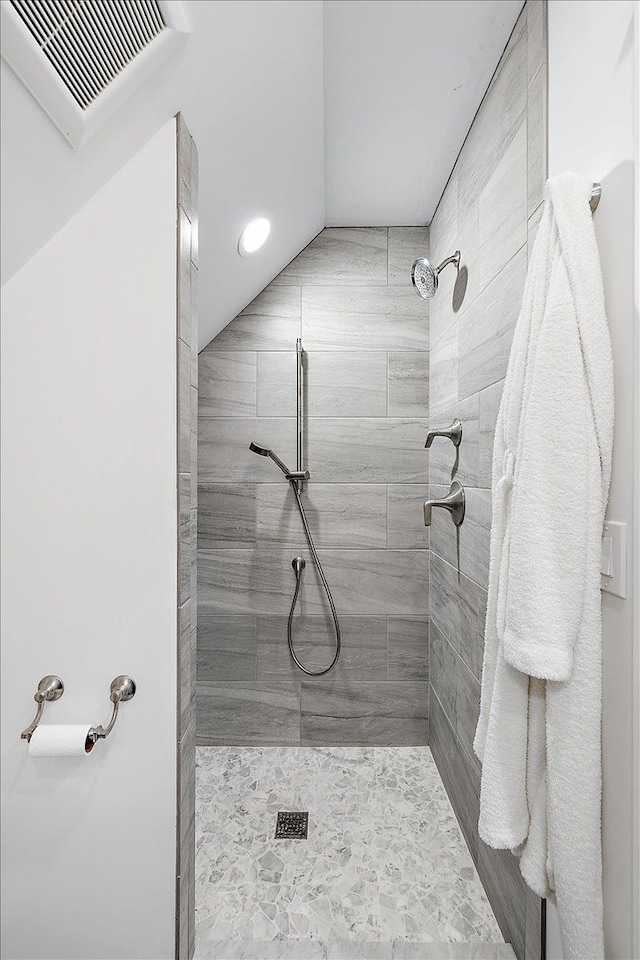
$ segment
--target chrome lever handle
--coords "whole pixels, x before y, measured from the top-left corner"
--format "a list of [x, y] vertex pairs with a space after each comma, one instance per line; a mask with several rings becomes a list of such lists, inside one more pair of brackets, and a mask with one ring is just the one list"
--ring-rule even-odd
[[456, 418], [449, 428], [433, 429], [428, 430], [425, 444], [425, 448], [430, 448], [435, 437], [445, 437], [450, 439], [456, 448], [460, 445], [462, 437], [462, 424], [460, 420]]
[[451, 486], [448, 494], [445, 498], [438, 500], [426, 500], [423, 505], [425, 526], [431, 526], [433, 508], [442, 508], [448, 510], [454, 523], [458, 527], [463, 523], [464, 519], [466, 506], [464, 489], [458, 481], [454, 481]]

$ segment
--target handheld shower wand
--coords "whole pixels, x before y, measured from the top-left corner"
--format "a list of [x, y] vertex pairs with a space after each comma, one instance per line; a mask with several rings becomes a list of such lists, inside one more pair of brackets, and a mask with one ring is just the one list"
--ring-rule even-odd
[[306, 480], [310, 479], [310, 475], [308, 471], [291, 471], [277, 455], [271, 450], [260, 446], [251, 442], [248, 448], [253, 452], [261, 456], [271, 458], [281, 470], [288, 481]]
[[317, 553], [302, 500], [299, 481], [311, 479], [309, 471], [290, 471], [284, 462], [271, 450], [251, 442], [248, 449], [261, 456], [270, 458], [281, 470], [290, 484], [293, 491], [310, 551], [328, 601], [335, 627], [336, 649], [334, 657], [329, 666], [322, 670], [312, 671], [306, 668], [297, 657], [293, 643], [293, 618], [302, 582], [302, 574], [306, 563], [302, 557], [295, 557], [292, 564], [295, 576], [295, 590], [289, 613], [287, 628], [287, 638], [291, 657], [300, 670], [309, 676], [323, 676], [331, 671], [339, 659], [342, 645], [340, 624], [330, 588]]

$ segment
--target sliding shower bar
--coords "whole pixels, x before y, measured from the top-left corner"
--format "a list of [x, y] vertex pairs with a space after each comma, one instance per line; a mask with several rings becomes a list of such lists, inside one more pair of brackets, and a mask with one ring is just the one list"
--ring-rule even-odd
[[[296, 342], [296, 359], [297, 363], [296, 386], [296, 397], [297, 441], [296, 464], [296, 472], [300, 474], [304, 472], [303, 462], [304, 452], [304, 419], [303, 415], [304, 379], [303, 351], [301, 338], [298, 338]], [[303, 480], [298, 480], [297, 483], [299, 491], [303, 489]]]

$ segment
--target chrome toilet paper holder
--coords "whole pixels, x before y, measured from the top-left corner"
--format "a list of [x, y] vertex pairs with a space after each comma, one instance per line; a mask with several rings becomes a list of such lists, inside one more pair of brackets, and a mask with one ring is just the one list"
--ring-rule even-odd
[[[110, 684], [110, 700], [113, 704], [112, 715], [106, 727], [100, 725], [90, 728], [87, 737], [94, 746], [98, 739], [105, 739], [113, 729], [117, 718], [120, 703], [132, 699], [136, 692], [136, 683], [132, 678], [126, 675], [119, 675]], [[33, 721], [21, 734], [21, 738], [29, 742], [43, 715], [45, 701], [57, 701], [64, 694], [64, 683], [60, 678], [54, 675], [47, 675], [40, 680], [34, 699], [37, 704], [36, 714]]]

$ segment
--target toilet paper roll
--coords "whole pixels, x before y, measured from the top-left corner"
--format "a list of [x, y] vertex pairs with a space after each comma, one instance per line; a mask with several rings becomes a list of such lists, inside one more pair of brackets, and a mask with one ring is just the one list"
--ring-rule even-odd
[[88, 737], [92, 724], [46, 724], [37, 727], [31, 737], [29, 744], [29, 755], [33, 757], [55, 757], [86, 756], [93, 748], [94, 742]]

